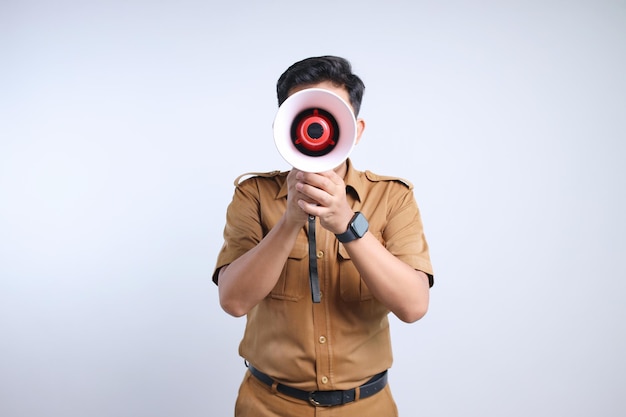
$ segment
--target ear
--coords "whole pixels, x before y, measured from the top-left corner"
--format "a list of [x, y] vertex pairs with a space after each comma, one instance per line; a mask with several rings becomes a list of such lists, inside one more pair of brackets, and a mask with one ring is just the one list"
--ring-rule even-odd
[[355, 144], [358, 144], [361, 138], [361, 136], [364, 130], [366, 125], [364, 119], [358, 118], [356, 121], [356, 125], [357, 129], [356, 134], [356, 139]]

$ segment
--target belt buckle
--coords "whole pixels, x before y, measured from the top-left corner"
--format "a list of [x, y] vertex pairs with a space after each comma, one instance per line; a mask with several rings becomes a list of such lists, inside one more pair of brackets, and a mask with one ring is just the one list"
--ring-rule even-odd
[[311, 404], [316, 407], [329, 407], [332, 405], [330, 404], [323, 404], [317, 401], [315, 398], [316, 391], [311, 391], [310, 393], [309, 391], [308, 399], [310, 403]]

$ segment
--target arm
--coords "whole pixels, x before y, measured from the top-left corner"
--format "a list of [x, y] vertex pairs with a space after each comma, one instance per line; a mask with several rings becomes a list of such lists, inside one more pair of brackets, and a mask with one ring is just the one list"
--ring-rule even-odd
[[220, 303], [223, 309], [228, 313], [236, 317], [243, 316], [269, 293], [276, 284], [285, 263], [295, 241], [300, 228], [290, 227], [283, 216], [279, 222], [258, 245], [228, 265], [220, 268], [218, 284]]
[[[407, 322], [417, 321], [426, 314], [429, 303], [429, 283], [426, 274], [413, 268], [389, 252], [375, 237], [372, 233], [368, 232], [360, 239], [344, 244], [354, 264], [373, 295], [401, 320]], [[348, 203], [345, 194], [345, 183], [334, 171], [320, 174], [298, 173], [296, 189], [317, 204], [302, 200], [298, 203], [305, 212], [319, 217], [323, 227], [336, 234], [344, 232], [354, 213]]]
[[304, 225], [308, 216], [297, 204], [298, 199], [309, 199], [295, 190], [295, 171], [288, 175], [287, 179], [289, 187], [287, 209], [279, 221], [257, 245], [228, 265], [220, 268], [218, 279], [218, 288], [220, 303], [223, 309], [228, 313], [237, 317], [245, 315], [248, 311], [269, 294], [276, 284], [286, 261], [292, 249], [300, 230]]
[[355, 240], [344, 245], [357, 269], [373, 295], [401, 320], [408, 323], [417, 321], [425, 315], [428, 309], [429, 301], [429, 283], [427, 275], [423, 272], [414, 269], [393, 255], [376, 239], [372, 233], [368, 232], [360, 239]]

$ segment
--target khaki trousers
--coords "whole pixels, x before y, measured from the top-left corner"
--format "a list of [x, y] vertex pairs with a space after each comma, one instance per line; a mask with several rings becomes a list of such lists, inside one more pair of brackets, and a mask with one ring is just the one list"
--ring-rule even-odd
[[271, 388], [257, 379], [247, 371], [240, 387], [235, 407], [235, 417], [369, 417], [398, 417], [397, 408], [388, 383], [384, 390], [370, 397], [347, 404], [329, 407], [314, 407], [308, 402], [290, 397], [278, 392], [272, 392]]

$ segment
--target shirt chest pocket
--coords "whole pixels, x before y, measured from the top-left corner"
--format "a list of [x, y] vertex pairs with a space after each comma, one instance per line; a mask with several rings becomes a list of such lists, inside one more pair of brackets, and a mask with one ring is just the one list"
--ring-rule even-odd
[[308, 242], [305, 234], [301, 233], [298, 237], [281, 273], [281, 274], [274, 288], [270, 293], [270, 296], [275, 299], [279, 299], [291, 301], [297, 301], [310, 292], [309, 285], [308, 254]]
[[[358, 271], [351, 260], [349, 254], [343, 245], [344, 244], [339, 243], [338, 255], [339, 267], [339, 281], [340, 293], [343, 300], [349, 302], [365, 301], [373, 299], [373, 297], [369, 289], [361, 277]], [[382, 242], [382, 235], [379, 233], [374, 233], [378, 240]]]

